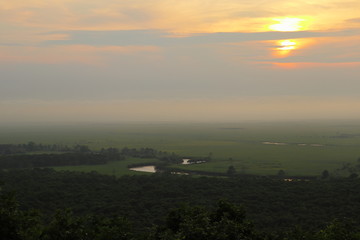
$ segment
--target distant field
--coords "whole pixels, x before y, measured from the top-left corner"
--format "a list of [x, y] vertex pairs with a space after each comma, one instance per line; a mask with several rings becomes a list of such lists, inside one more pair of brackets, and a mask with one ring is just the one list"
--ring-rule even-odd
[[159, 161], [155, 159], [145, 159], [131, 158], [121, 161], [108, 162], [107, 164], [101, 165], [92, 165], [74, 166], [58, 167], [54, 167], [55, 170], [60, 170], [58, 171], [65, 170], [73, 171], [90, 172], [95, 171], [101, 174], [111, 175], [119, 177], [119, 176], [130, 175], [137, 175], [152, 174], [150, 173], [138, 172], [134, 171], [130, 171], [127, 166], [131, 164], [138, 163], [151, 163]]
[[[196, 165], [176, 165], [180, 168], [218, 172], [225, 172], [230, 165], [234, 165], [238, 172], [250, 174], [275, 175], [282, 168], [288, 175], [320, 175], [322, 171], [326, 169], [332, 171], [342, 166], [343, 163], [355, 163], [360, 156], [360, 123], [352, 122], [318, 122], [294, 123], [253, 123], [199, 124], [169, 124], [165, 123], [143, 124], [78, 124], [58, 126], [53, 125], [13, 126], [0, 126], [0, 143], [24, 143], [30, 141], [47, 144], [62, 144], [67, 145], [84, 144], [93, 149], [100, 149], [104, 147], [133, 147], [137, 148], [144, 147], [150, 147], [159, 150], [177, 153], [185, 157], [200, 156], [211, 156], [212, 162]], [[125, 162], [109, 163], [108, 165], [95, 167], [98, 172], [120, 176], [127, 173], [120, 165], [127, 165], [135, 160], [131, 159]], [[58, 168], [59, 169], [67, 169], [89, 171], [89, 166]]]

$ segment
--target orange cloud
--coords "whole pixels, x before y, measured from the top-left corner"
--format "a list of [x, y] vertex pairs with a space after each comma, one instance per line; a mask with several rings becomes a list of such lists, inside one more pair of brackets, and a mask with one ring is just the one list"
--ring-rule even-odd
[[293, 18], [306, 12], [308, 17], [316, 16], [311, 26], [310, 30], [320, 30], [338, 28], [343, 28], [347, 19], [358, 18], [358, 11], [360, 3], [354, 2], [350, 4], [338, 4], [338, 1], [320, 0], [313, 2], [306, 2], [299, 0], [292, 1], [276, 0], [269, 2], [264, 2], [260, 5], [256, 2], [247, 2], [232, 0], [214, 1], [210, 3], [204, 0], [183, 1], [167, 0], [155, 0], [151, 1], [139, 0], [125, 1], [105, 0], [100, 2], [80, 0], [75, 2], [67, 0], [61, 1], [54, 0], [50, 1], [28, 0], [29, 1], [14, 0], [10, 1], [3, 1], [1, 8], [2, 12], [1, 20], [8, 23], [50, 30], [67, 30], [71, 29], [84, 30], [157, 29], [167, 30], [180, 33], [247, 31], [245, 32], [261, 31], [267, 25], [272, 24], [272, 18]]
[[286, 69], [308, 68], [357, 68], [360, 66], [360, 62], [356, 62], [336, 63], [326, 63], [308, 62], [291, 62], [287, 63], [271, 63], [274, 67]]
[[[267, 48], [263, 48], [263, 55], [257, 58], [257, 62], [261, 64], [267, 63], [276, 67], [289, 68], [304, 68], [330, 66], [334, 67], [357, 66], [360, 61], [360, 48], [358, 44], [360, 40], [360, 36], [335, 36], [333, 37], [319, 37], [295, 39], [288, 39], [273, 41], [253, 42], [249, 43], [252, 45], [256, 44], [257, 48], [260, 49], [259, 45], [267, 46]], [[270, 54], [266, 54], [267, 50]]]

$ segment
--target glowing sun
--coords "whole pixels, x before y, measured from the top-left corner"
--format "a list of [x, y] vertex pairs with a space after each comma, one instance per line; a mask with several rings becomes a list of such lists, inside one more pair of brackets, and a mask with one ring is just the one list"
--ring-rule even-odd
[[279, 42], [279, 47], [276, 49], [281, 50], [286, 50], [284, 51], [288, 50], [287, 51], [296, 49], [296, 42], [292, 40], [284, 40]]
[[272, 19], [278, 22], [277, 24], [273, 24], [268, 27], [270, 30], [277, 31], [299, 31], [303, 29], [305, 27], [301, 24], [306, 20], [299, 18], [275, 18], [277, 19]]

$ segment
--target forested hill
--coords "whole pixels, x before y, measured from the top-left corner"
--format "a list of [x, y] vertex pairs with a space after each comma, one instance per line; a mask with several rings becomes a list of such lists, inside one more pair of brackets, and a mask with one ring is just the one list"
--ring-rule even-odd
[[289, 182], [262, 177], [248, 177], [220, 178], [176, 176], [163, 174], [155, 174], [151, 176], [130, 176], [119, 178], [92, 173], [66, 172], [57, 172], [51, 169], [35, 169], [31, 170], [20, 170], [0, 171], [0, 181], [4, 182], [3, 191], [15, 191], [18, 199], [21, 204], [21, 209], [25, 210], [33, 208], [41, 210], [45, 216], [52, 216], [57, 209], [71, 208], [76, 216], [82, 216], [88, 214], [94, 214], [100, 216], [111, 216], [115, 215], [125, 217], [131, 221], [139, 233], [154, 224], [162, 224], [168, 212], [173, 208], [182, 204], [199, 205], [206, 207], [213, 206], [221, 199], [227, 199], [234, 204], [244, 206], [249, 220], [253, 221], [256, 227], [266, 232], [279, 231], [284, 231], [297, 225], [310, 231], [320, 229], [335, 219], [348, 219], [352, 221], [360, 222], [360, 179], [344, 179]]

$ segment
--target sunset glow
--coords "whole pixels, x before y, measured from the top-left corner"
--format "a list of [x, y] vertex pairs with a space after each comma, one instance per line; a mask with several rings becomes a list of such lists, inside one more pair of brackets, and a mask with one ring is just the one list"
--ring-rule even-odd
[[269, 28], [270, 30], [277, 31], [287, 32], [288, 31], [299, 31], [304, 29], [304, 25], [303, 24], [305, 20], [300, 18], [275, 18], [274, 21], [278, 22], [278, 23], [270, 25]]
[[[172, 117], [163, 110], [156, 112], [157, 107], [176, 99], [180, 101], [186, 99], [186, 104], [173, 107], [179, 116], [193, 116], [189, 110], [198, 99], [221, 102], [226, 112], [214, 111], [214, 116], [221, 113], [231, 115], [236, 109], [231, 107], [230, 100], [243, 97], [254, 97], [260, 100], [280, 96], [295, 96], [306, 99], [311, 95], [329, 98], [347, 96], [359, 98], [360, 80], [360, 18], [359, 13], [360, 1], [341, 2], [337, 0], [289, 1], [281, 0], [260, 2], [240, 0], [213, 1], [195, 0], [190, 1], [156, 0], [116, 1], [112, 0], [96, 1], [80, 1], [0, 0], [0, 23], [1, 27], [0, 50], [0, 99], [3, 115], [7, 112], [9, 122], [13, 118], [14, 105], [26, 104], [30, 110], [35, 108], [34, 101], [64, 104], [64, 114], [68, 111], [69, 120], [75, 114], [69, 106], [75, 101], [99, 107], [88, 110], [95, 116], [110, 106], [115, 115], [120, 110], [108, 101], [124, 102], [121, 108], [127, 108], [127, 101], [160, 101], [150, 107], [139, 105], [139, 116], [129, 111], [128, 119], [148, 119], [153, 113], [153, 119], [165, 120]], [[251, 109], [254, 103], [244, 113], [235, 116], [255, 116]], [[26, 112], [29, 116], [37, 111], [47, 115], [47, 109]], [[78, 119], [87, 119], [85, 111]], [[3, 108], [11, 103], [11, 108]]]
[[279, 47], [276, 49], [283, 51], [287, 51], [296, 49], [296, 45], [297, 45], [295, 41], [289, 40], [282, 40], [284, 41], [280, 41]]
[[300, 43], [300, 41], [295, 39], [288, 39], [286, 40], [280, 40], [275, 42], [275, 46], [272, 50], [273, 52], [273, 56], [277, 58], [285, 58], [289, 56], [292, 52], [302, 46], [298, 44]]

